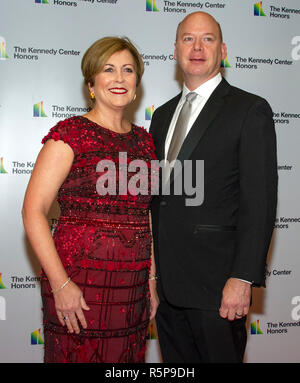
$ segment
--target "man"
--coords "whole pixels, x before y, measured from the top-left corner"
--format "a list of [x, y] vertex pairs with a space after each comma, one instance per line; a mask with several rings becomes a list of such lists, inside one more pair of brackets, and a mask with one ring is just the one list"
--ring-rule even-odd
[[[183, 92], [156, 110], [150, 126], [159, 160], [174, 161], [174, 157], [182, 163], [182, 180], [190, 174], [194, 187], [197, 182], [197, 161], [204, 160], [204, 199], [196, 206], [186, 203], [191, 195], [174, 193], [174, 185], [178, 180], [178, 170], [175, 176], [173, 170], [170, 175], [171, 193], [161, 193], [153, 199], [152, 211], [154, 250], [157, 266], [157, 287], [160, 303], [156, 319], [163, 362], [242, 362], [246, 344], [246, 332], [245, 323], [250, 304], [252, 286], [263, 286], [265, 277], [265, 263], [276, 214], [277, 187], [276, 140], [271, 108], [264, 99], [229, 85], [220, 75], [221, 60], [227, 56], [226, 46], [222, 41], [221, 28], [211, 15], [201, 12], [195, 12], [187, 16], [178, 26], [174, 55], [184, 78]], [[189, 104], [188, 116], [182, 117], [180, 113], [189, 92], [196, 92]], [[187, 171], [187, 159], [192, 165], [192, 174]], [[181, 143], [175, 142], [185, 129]]]

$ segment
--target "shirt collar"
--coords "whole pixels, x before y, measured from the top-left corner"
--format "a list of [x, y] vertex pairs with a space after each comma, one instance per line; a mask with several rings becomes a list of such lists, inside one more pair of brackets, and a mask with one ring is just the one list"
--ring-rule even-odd
[[[195, 92], [202, 97], [206, 99], [208, 99], [215, 89], [219, 84], [222, 80], [222, 77], [220, 71], [218, 74], [204, 83], [194, 90], [192, 91]], [[185, 97], [190, 91], [184, 83], [181, 100], [183, 100]]]

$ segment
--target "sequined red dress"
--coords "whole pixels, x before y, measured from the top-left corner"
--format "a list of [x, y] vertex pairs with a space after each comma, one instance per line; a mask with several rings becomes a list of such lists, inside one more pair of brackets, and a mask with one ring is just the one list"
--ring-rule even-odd
[[[149, 295], [148, 276], [150, 264], [151, 237], [149, 225], [149, 206], [151, 198], [150, 187], [151, 172], [144, 172], [135, 186], [145, 190], [137, 195], [119, 191], [140, 170], [125, 172], [127, 164], [137, 159], [146, 161], [150, 171], [150, 161], [155, 159], [154, 148], [150, 134], [144, 129], [133, 125], [130, 132], [121, 134], [102, 127], [84, 117], [78, 116], [59, 122], [41, 142], [45, 143], [48, 139], [62, 140], [74, 150], [73, 165], [58, 194], [61, 215], [54, 233], [54, 241], [59, 255], [68, 274], [81, 289], [90, 311], [84, 311], [88, 326], [87, 330], [81, 328], [80, 334], [68, 334], [66, 327], [61, 326], [56, 315], [53, 296], [46, 276], [42, 272], [42, 293], [44, 316], [45, 362], [70, 363], [102, 362], [106, 363], [129, 362], [144, 362], [146, 335], [149, 319]], [[97, 167], [100, 160], [107, 160], [115, 165], [117, 178], [116, 183], [116, 195], [99, 195], [97, 191], [97, 183], [106, 172]], [[111, 179], [104, 183], [102, 178], [102, 184], [106, 187]], [[119, 169], [120, 162], [124, 166]]]

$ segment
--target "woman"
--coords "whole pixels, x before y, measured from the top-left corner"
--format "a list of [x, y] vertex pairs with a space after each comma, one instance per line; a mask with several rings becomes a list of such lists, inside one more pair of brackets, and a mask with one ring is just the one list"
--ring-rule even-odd
[[[128, 162], [136, 159], [143, 160], [149, 165], [151, 160], [155, 159], [153, 143], [149, 133], [125, 120], [123, 111], [135, 98], [136, 88], [139, 84], [143, 73], [143, 63], [138, 52], [129, 40], [112, 37], [106, 37], [95, 42], [87, 51], [82, 60], [82, 72], [94, 103], [92, 110], [83, 116], [73, 117], [58, 123], [43, 140], [44, 146], [38, 156], [26, 193], [22, 212], [26, 232], [42, 267], [42, 294], [44, 313], [45, 362], [103, 362], [107, 363], [144, 361], [146, 334], [149, 318], [154, 318], [158, 303], [155, 288], [155, 265], [152, 253], [152, 243], [149, 219], [150, 183], [147, 193], [135, 195], [129, 193], [99, 194], [99, 180], [108, 173], [98, 171], [102, 161], [112, 161], [118, 171], [120, 163], [120, 153], [126, 153]], [[61, 215], [53, 239], [49, 230], [46, 216], [57, 194]], [[106, 179], [122, 188], [129, 181], [116, 171], [116, 180]]]

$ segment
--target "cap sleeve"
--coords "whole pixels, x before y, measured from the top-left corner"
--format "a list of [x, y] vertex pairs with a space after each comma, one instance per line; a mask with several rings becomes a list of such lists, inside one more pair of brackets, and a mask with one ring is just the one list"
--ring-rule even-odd
[[71, 119], [69, 119], [62, 121], [58, 122], [55, 126], [51, 128], [49, 132], [42, 140], [42, 144], [44, 144], [50, 139], [52, 139], [56, 141], [61, 140], [70, 146], [75, 154], [77, 153], [78, 149], [78, 138], [79, 136], [77, 127]]

